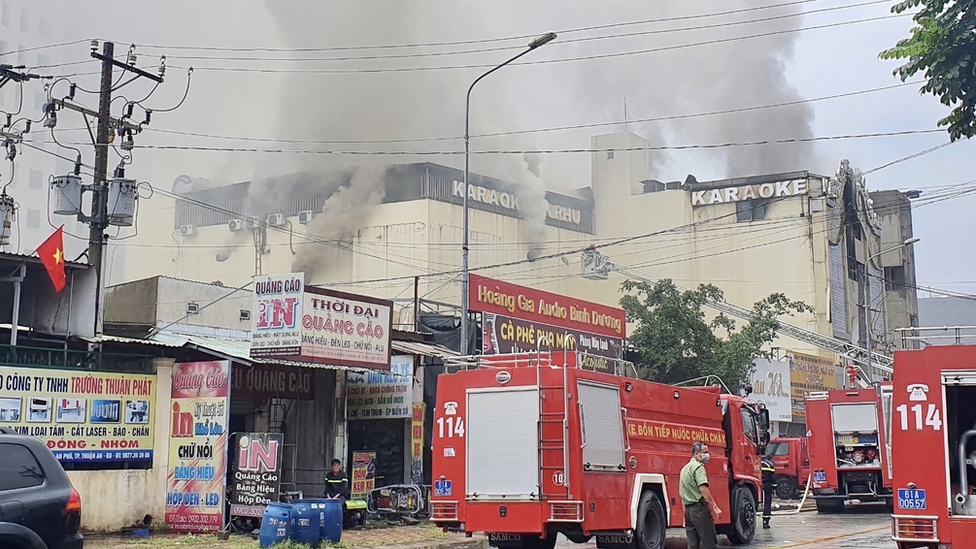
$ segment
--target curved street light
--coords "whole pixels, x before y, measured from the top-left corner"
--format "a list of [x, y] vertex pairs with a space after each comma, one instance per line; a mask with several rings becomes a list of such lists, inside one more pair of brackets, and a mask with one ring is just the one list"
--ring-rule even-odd
[[528, 44], [527, 48], [513, 57], [489, 70], [473, 81], [467, 91], [465, 107], [465, 120], [464, 143], [465, 144], [462, 214], [462, 230], [463, 234], [462, 251], [462, 270], [461, 329], [460, 352], [462, 356], [468, 354], [469, 283], [469, 268], [468, 264], [469, 246], [469, 207], [468, 203], [469, 185], [469, 141], [470, 101], [472, 90], [477, 83], [489, 75], [534, 50], [552, 41], [557, 37], [556, 33], [549, 32], [534, 39]]

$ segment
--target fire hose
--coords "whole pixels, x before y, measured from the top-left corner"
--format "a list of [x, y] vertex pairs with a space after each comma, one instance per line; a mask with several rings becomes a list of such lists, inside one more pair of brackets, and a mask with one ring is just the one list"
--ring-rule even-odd
[[812, 472], [808, 477], [803, 495], [799, 504], [796, 509], [788, 511], [778, 511], [771, 513], [774, 515], [780, 516], [797, 514], [801, 511], [810, 492], [811, 486], [812, 476]]

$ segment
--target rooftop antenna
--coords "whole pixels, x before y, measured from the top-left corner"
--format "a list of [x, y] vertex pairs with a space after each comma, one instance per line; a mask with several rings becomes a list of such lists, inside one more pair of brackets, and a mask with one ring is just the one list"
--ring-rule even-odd
[[629, 131], [629, 122], [627, 104], [627, 97], [625, 93], [624, 98], [624, 105], [623, 103], [624, 111], [624, 130], [625, 132]]

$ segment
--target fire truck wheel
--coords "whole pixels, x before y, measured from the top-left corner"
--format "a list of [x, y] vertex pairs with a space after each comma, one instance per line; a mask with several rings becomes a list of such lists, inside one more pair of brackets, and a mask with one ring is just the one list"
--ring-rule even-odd
[[741, 545], [751, 543], [755, 535], [756, 525], [756, 501], [752, 491], [743, 486], [739, 486], [733, 491], [731, 523], [728, 530], [727, 536], [732, 544]]
[[643, 492], [638, 509], [638, 518], [636, 533], [637, 549], [663, 549], [665, 545], [666, 529], [665, 512], [661, 500], [655, 492], [648, 490]]
[[775, 491], [778, 498], [786, 500], [787, 499], [796, 499], [798, 496], [798, 486], [796, 481], [790, 477], [781, 477], [776, 480], [776, 486]]

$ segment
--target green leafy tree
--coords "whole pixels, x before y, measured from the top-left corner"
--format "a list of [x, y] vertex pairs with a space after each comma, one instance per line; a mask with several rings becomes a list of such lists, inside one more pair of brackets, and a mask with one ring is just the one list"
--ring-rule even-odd
[[900, 13], [921, 6], [913, 18], [916, 25], [910, 32], [910, 37], [901, 40], [892, 48], [881, 52], [880, 58], [890, 60], [906, 60], [905, 64], [895, 69], [894, 74], [904, 81], [922, 71], [927, 81], [919, 91], [937, 96], [941, 103], [952, 108], [949, 115], [938, 122], [939, 127], [946, 127], [952, 141], [964, 137], [969, 138], [976, 134], [976, 0], [903, 0], [892, 7], [893, 13]]
[[770, 351], [763, 348], [775, 338], [779, 316], [811, 311], [811, 307], [799, 301], [794, 301], [779, 293], [772, 294], [753, 306], [753, 318], [737, 331], [735, 321], [721, 313], [709, 321], [703, 308], [709, 301], [723, 301], [723, 291], [712, 285], [700, 285], [696, 290], [681, 290], [668, 278], [653, 284], [631, 281], [625, 282], [621, 288], [628, 293], [620, 300], [629, 320], [638, 324], [628, 339], [639, 353], [638, 373], [642, 378], [667, 383], [675, 383], [707, 375], [718, 375], [732, 391], [746, 384], [753, 369], [752, 360], [759, 357], [771, 358]]

